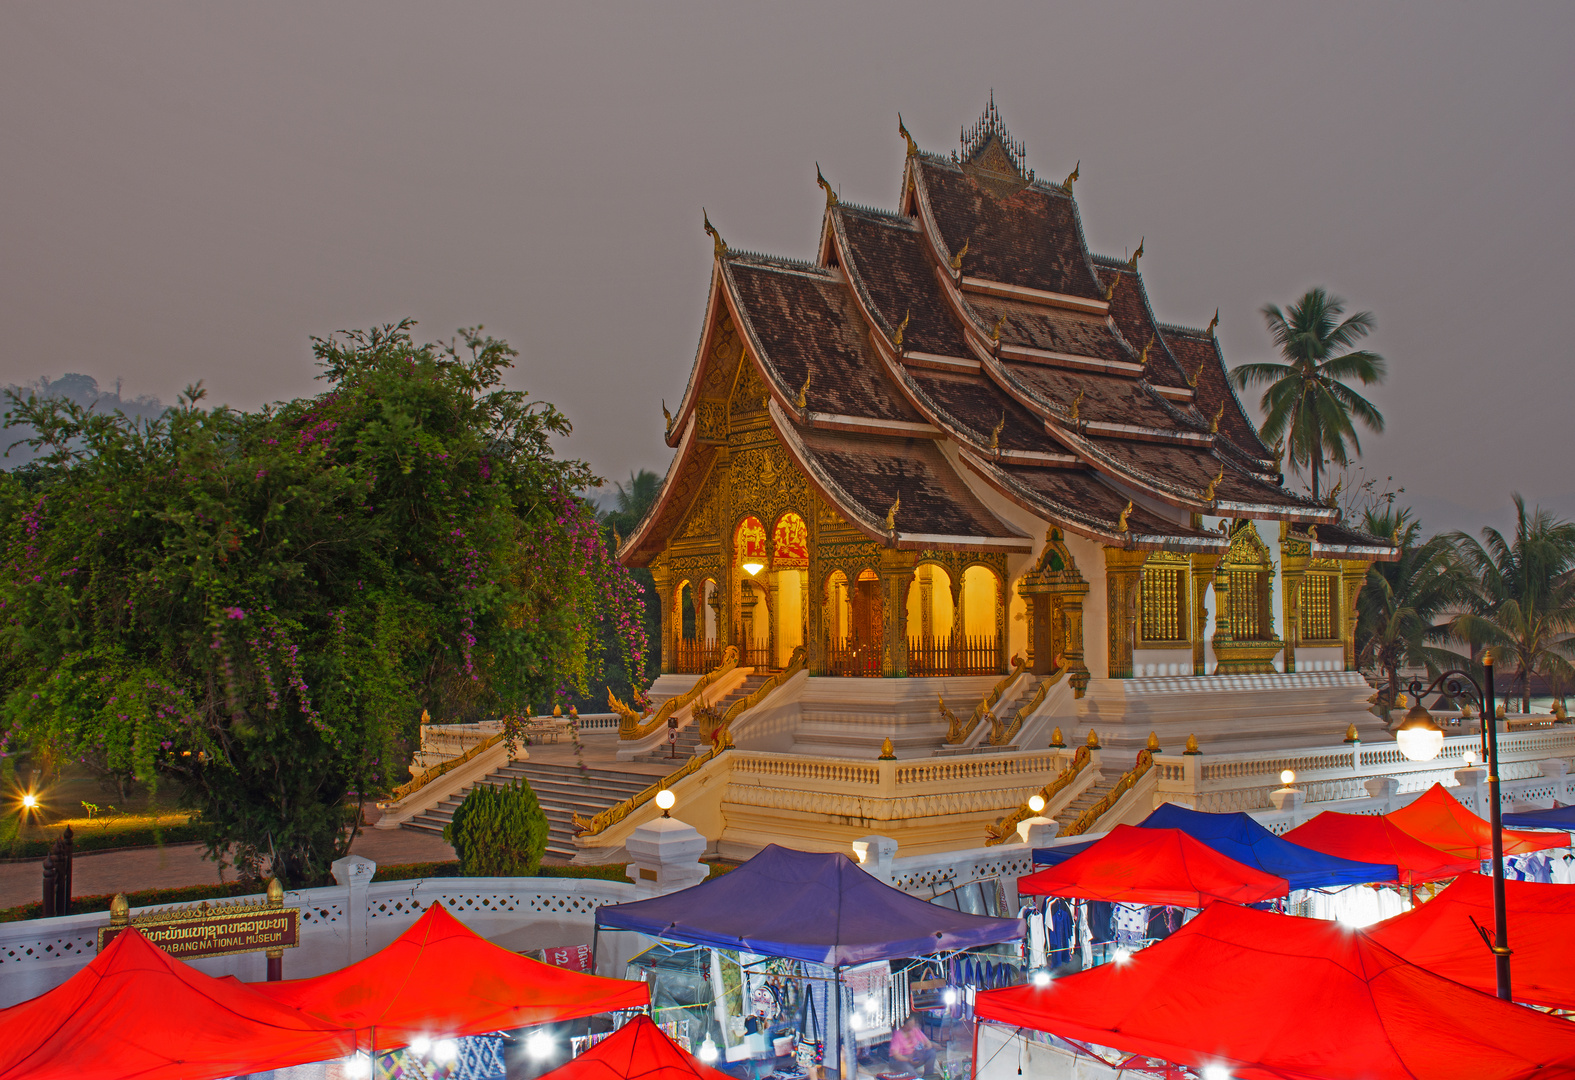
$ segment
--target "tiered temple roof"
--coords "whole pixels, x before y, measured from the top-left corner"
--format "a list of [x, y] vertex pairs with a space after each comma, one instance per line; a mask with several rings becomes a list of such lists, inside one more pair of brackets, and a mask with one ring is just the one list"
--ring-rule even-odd
[[[1027, 551], [1031, 540], [987, 509], [988, 491], [1071, 533], [1125, 548], [1219, 553], [1229, 538], [1200, 526], [1202, 515], [1292, 520], [1301, 536], [1313, 525], [1318, 553], [1385, 557], [1387, 542], [1338, 526], [1339, 512], [1285, 488], [1275, 453], [1264, 445], [1230, 383], [1214, 331], [1166, 325], [1155, 320], [1135, 256], [1122, 261], [1090, 253], [1072, 191], [1075, 174], [1062, 184], [1035, 179], [992, 105], [950, 158], [922, 151], [909, 138], [897, 212], [845, 205], [829, 188], [816, 263], [732, 252], [714, 229], [715, 264], [705, 332], [685, 396], [669, 423], [668, 441], [678, 452], [656, 506], [621, 552], [626, 561], [639, 566], [657, 555], [691, 502], [716, 450], [715, 411], [747, 377], [755, 379], [771, 426], [821, 497], [868, 537], [896, 548]], [[730, 352], [720, 345], [725, 331], [737, 335]]]

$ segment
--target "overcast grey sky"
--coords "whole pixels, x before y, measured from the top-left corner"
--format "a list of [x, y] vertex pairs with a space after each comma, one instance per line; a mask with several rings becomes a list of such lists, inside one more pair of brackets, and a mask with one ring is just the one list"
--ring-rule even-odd
[[1372, 395], [1390, 420], [1387, 434], [1364, 438], [1368, 470], [1404, 485], [1432, 529], [1503, 519], [1512, 487], [1572, 517], [1570, 337], [1575, 6], [1423, 2], [1349, 5], [741, 4], [175, 4], [6, 4], [0, 29], [0, 383], [77, 371], [166, 399], [201, 378], [217, 399], [245, 407], [317, 391], [307, 335], [415, 316], [429, 338], [480, 322], [523, 352], [514, 383], [565, 408], [577, 429], [564, 448], [615, 480], [636, 468], [666, 469], [660, 401], [680, 398], [698, 339], [711, 258], [701, 205], [732, 246], [813, 258], [823, 198], [813, 183], [815, 161], [847, 200], [893, 207], [902, 163], [898, 110], [923, 147], [948, 152], [991, 91], [1039, 174], [1060, 179], [1081, 159], [1080, 208], [1094, 249], [1122, 256], [1146, 236], [1143, 269], [1160, 319], [1203, 326], [1218, 305], [1228, 361], [1263, 359], [1272, 349], [1257, 309], [1321, 284], [1375, 314], [1392, 378]]

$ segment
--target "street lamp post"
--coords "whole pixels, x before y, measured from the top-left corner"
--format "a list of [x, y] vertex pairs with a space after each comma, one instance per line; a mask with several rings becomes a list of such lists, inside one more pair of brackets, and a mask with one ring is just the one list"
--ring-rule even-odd
[[1422, 761], [1434, 759], [1442, 747], [1442, 733], [1422, 703], [1422, 696], [1443, 687], [1452, 698], [1460, 698], [1468, 684], [1474, 692], [1480, 709], [1484, 762], [1488, 770], [1488, 790], [1492, 846], [1492, 870], [1494, 913], [1494, 938], [1489, 947], [1494, 954], [1498, 997], [1507, 1001], [1511, 999], [1510, 949], [1508, 945], [1507, 914], [1503, 861], [1503, 833], [1492, 658], [1487, 656], [1483, 658], [1484, 684], [1479, 684], [1466, 672], [1455, 670], [1443, 672], [1424, 689], [1420, 680], [1413, 680], [1409, 686], [1414, 702], [1396, 735], [1401, 751], [1408, 759]]

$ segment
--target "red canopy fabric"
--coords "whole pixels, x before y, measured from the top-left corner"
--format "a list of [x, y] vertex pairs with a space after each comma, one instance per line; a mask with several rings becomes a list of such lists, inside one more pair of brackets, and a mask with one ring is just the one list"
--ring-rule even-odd
[[1217, 899], [1248, 904], [1288, 894], [1287, 880], [1235, 861], [1180, 830], [1142, 828], [1122, 824], [1086, 850], [1064, 862], [1018, 879], [1018, 894], [1046, 895], [1141, 904], [1201, 907]]
[[448, 913], [441, 903], [434, 903], [419, 920], [381, 951], [346, 967], [315, 978], [248, 985], [275, 1001], [356, 1032], [358, 1048], [395, 1049], [418, 1037], [457, 1037], [581, 1017], [612, 1010], [638, 1008], [649, 1004], [648, 987], [641, 982], [604, 978], [553, 967], [519, 955], [485, 940]]
[[1324, 811], [1302, 825], [1285, 833], [1285, 839], [1323, 853], [1360, 861], [1394, 864], [1399, 868], [1399, 884], [1410, 886], [1475, 871], [1480, 863], [1474, 856], [1463, 858], [1430, 846], [1415, 838], [1384, 817]]
[[1575, 1075], [1575, 1024], [1476, 991], [1412, 965], [1363, 934], [1334, 923], [1215, 903], [1167, 939], [1137, 953], [1126, 963], [1108, 964], [1037, 987], [1029, 985], [979, 992], [974, 1003], [978, 1018], [1048, 1031], [1063, 1037], [1160, 1057], [1196, 1068], [1219, 1065], [1248, 1080], [1360, 1077], [1364, 1080], [1498, 1080]]
[[234, 979], [215, 979], [168, 955], [133, 928], [121, 932], [94, 960], [58, 987], [0, 1012], [0, 1080], [121, 1080], [207, 1080], [338, 1058], [351, 1052], [350, 1033], [277, 1004]]
[[[1494, 959], [1472, 922], [1493, 934], [1494, 920], [1491, 880], [1477, 873], [1461, 876], [1426, 904], [1367, 928], [1369, 937], [1422, 968], [1490, 994], [1497, 991]], [[1510, 880], [1505, 882], [1511, 962], [1511, 985], [1514, 1001], [1575, 1010], [1575, 886]]]
[[668, 1038], [647, 1015], [637, 1016], [614, 1033], [576, 1058], [544, 1075], [541, 1080], [684, 1080], [735, 1080], [730, 1076], [703, 1064]]
[[[1426, 844], [1462, 858], [1480, 860], [1492, 858], [1491, 824], [1461, 804], [1440, 784], [1436, 783], [1409, 805], [1385, 815], [1388, 820], [1410, 835]], [[1503, 833], [1503, 852], [1507, 855], [1520, 855], [1550, 848], [1570, 846], [1570, 834], [1561, 832], [1517, 832], [1505, 829]]]

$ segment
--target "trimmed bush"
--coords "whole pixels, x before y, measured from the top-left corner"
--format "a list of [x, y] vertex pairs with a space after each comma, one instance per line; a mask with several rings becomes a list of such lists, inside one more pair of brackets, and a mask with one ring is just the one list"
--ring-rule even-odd
[[480, 783], [471, 789], [444, 830], [444, 839], [455, 848], [463, 876], [531, 876], [537, 874], [548, 839], [549, 824], [532, 789], [523, 779], [512, 784], [495, 786]]

